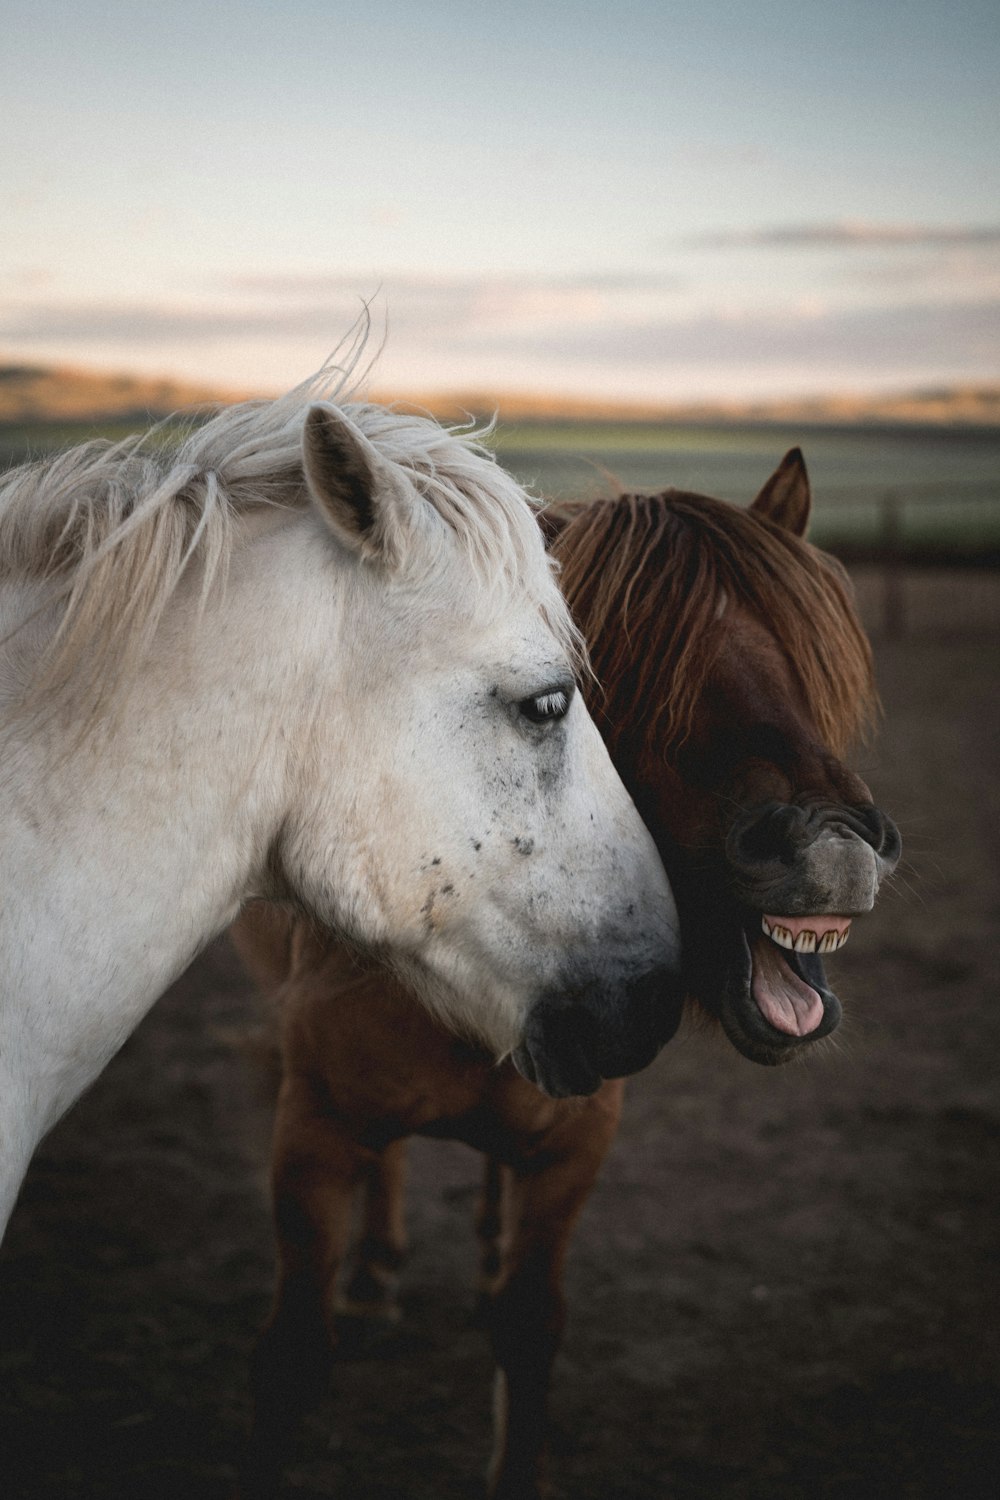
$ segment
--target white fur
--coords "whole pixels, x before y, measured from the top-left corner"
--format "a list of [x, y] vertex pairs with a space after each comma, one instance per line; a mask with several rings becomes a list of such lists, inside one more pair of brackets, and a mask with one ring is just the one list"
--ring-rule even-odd
[[500, 1055], [516, 1044], [527, 1008], [572, 964], [575, 973], [657, 964], [673, 943], [674, 909], [657, 856], [577, 695], [565, 719], [536, 727], [516, 705], [573, 676], [574, 639], [526, 498], [471, 438], [373, 406], [322, 407], [339, 438], [376, 464], [375, 532], [353, 539], [340, 500], [303, 479], [302, 428], [315, 385], [273, 404], [233, 408], [195, 432], [172, 458], [151, 447], [85, 451], [14, 475], [0, 492], [0, 1224], [2, 1228], [37, 1140], [95, 1077], [157, 997], [252, 895], [290, 896], [335, 929], [394, 960], [452, 1027], [478, 1034]]

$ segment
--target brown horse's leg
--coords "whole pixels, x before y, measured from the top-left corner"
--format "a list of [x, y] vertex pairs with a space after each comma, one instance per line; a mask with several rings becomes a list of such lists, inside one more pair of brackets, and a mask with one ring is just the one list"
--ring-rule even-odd
[[360, 1150], [324, 1115], [308, 1084], [292, 1075], [284, 1079], [276, 1123], [272, 1173], [278, 1268], [275, 1299], [252, 1360], [253, 1424], [242, 1476], [241, 1500], [262, 1500], [277, 1495], [283, 1469], [289, 1460], [301, 1417], [323, 1397], [334, 1352], [332, 1308], [336, 1278], [350, 1239], [352, 1200], [365, 1166]]
[[476, 1315], [480, 1321], [487, 1321], [492, 1298], [496, 1291], [503, 1264], [503, 1205], [505, 1168], [495, 1157], [486, 1156], [482, 1187], [475, 1212], [475, 1228], [479, 1249], [479, 1271]]
[[620, 1083], [607, 1085], [594, 1099], [567, 1106], [542, 1151], [511, 1171], [504, 1205], [507, 1231], [503, 1267], [493, 1296], [489, 1319], [498, 1371], [496, 1376], [494, 1451], [489, 1473], [489, 1491], [494, 1500], [532, 1500], [541, 1494], [546, 1441], [548, 1395], [553, 1362], [561, 1341], [565, 1321], [564, 1264], [573, 1229], [616, 1131], [623, 1091]]
[[344, 1297], [337, 1304], [338, 1313], [346, 1316], [396, 1322], [400, 1315], [397, 1299], [399, 1276], [408, 1248], [405, 1218], [406, 1139], [399, 1139], [384, 1149], [369, 1166], [364, 1187], [364, 1210], [361, 1234], [356, 1254], [356, 1264]]

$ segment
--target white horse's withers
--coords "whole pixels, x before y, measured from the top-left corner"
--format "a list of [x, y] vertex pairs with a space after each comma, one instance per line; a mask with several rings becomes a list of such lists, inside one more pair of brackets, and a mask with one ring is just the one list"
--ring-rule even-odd
[[676, 911], [657, 855], [574, 688], [575, 638], [526, 496], [473, 439], [375, 405], [334, 405], [313, 382], [279, 401], [228, 408], [171, 450], [162, 440], [89, 446], [10, 474], [0, 488], [0, 1226], [5, 1223], [36, 1142], [103, 1067], [155, 999], [253, 894], [294, 900], [323, 922], [395, 963], [451, 1027], [479, 1037], [554, 1092], [585, 1092], [604, 1074], [642, 1067], [659, 1045], [657, 1001], [678, 971]]

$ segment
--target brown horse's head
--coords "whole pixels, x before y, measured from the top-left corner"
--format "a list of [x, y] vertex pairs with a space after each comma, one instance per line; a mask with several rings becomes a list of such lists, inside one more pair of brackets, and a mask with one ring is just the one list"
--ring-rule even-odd
[[899, 860], [900, 840], [894, 825], [873, 803], [866, 785], [839, 759], [871, 720], [876, 704], [871, 655], [840, 564], [804, 541], [810, 506], [809, 483], [800, 452], [792, 450], [747, 511], [718, 500], [674, 491], [565, 508], [551, 523], [565, 591], [590, 648], [596, 679], [591, 705], [619, 771], [657, 842], [680, 908], [686, 993], [719, 1018], [737, 1050], [759, 1063], [776, 1063], [835, 1028], [842, 1012], [825, 976], [822, 955], [843, 945], [853, 916], [871, 909], [881, 881]]

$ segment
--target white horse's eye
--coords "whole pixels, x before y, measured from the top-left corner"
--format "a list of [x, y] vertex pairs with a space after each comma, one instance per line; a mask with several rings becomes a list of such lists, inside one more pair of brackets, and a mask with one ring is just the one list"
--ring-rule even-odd
[[568, 711], [573, 691], [572, 687], [568, 688], [560, 687], [521, 700], [518, 705], [520, 711], [525, 718], [534, 723], [540, 723], [562, 719]]

